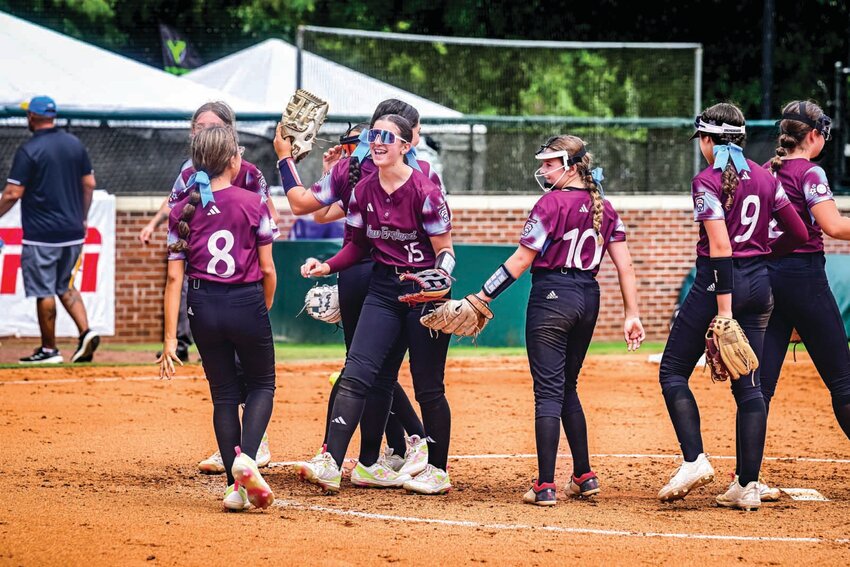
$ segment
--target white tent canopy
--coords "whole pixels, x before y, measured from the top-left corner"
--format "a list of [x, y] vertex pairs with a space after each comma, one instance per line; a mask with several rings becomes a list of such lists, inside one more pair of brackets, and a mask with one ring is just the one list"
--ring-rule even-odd
[[17, 105], [36, 95], [49, 95], [56, 101], [60, 116], [63, 108], [107, 110], [131, 110], [192, 112], [203, 103], [214, 100], [226, 100], [237, 112], [260, 112], [263, 108], [256, 104], [179, 77], [4, 13], [0, 11], [0, 52], [5, 54], [0, 60], [0, 105]]
[[[278, 39], [270, 39], [198, 68], [185, 75], [188, 79], [261, 105], [266, 112], [281, 112], [290, 96], [296, 90], [296, 73], [297, 47]], [[379, 102], [390, 98], [397, 98], [415, 106], [423, 118], [460, 117], [461, 113], [311, 53], [304, 50], [303, 55], [302, 87], [328, 101], [331, 114], [349, 116], [370, 116]]]

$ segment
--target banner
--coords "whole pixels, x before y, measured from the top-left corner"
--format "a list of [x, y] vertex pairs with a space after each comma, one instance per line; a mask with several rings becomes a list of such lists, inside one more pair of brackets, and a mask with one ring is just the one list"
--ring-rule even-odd
[[196, 51], [188, 42], [182, 34], [173, 28], [160, 23], [159, 26], [162, 44], [162, 51], [165, 71], [175, 75], [182, 75], [202, 65], [202, 61]]
[[[115, 335], [115, 290], [116, 204], [115, 197], [103, 191], [95, 191], [88, 218], [88, 229], [82, 252], [81, 268], [74, 279], [75, 286], [81, 293], [86, 309], [90, 327], [102, 335]], [[19, 202], [0, 221], [0, 239], [4, 243], [0, 250], [0, 331], [0, 336], [40, 337], [35, 298], [26, 298], [21, 271], [22, 233]], [[56, 337], [78, 337], [78, 329], [57, 298]]]

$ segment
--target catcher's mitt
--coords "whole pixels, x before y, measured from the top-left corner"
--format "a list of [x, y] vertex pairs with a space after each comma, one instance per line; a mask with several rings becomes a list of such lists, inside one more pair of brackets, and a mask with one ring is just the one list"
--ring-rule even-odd
[[283, 114], [279, 126], [282, 137], [292, 137], [292, 156], [296, 162], [304, 158], [312, 148], [320, 127], [324, 122], [329, 110], [328, 103], [315, 95], [302, 89], [298, 89], [289, 101]]
[[758, 360], [739, 324], [735, 319], [716, 316], [710, 324], [706, 336], [706, 362], [710, 369], [712, 380], [717, 381], [724, 381], [730, 378], [735, 380], [754, 371], [759, 365]]
[[450, 291], [453, 278], [442, 270], [436, 269], [428, 269], [417, 272], [412, 272], [401, 274], [400, 281], [413, 281], [419, 286], [420, 290], [416, 292], [399, 296], [399, 301], [412, 305], [433, 301], [442, 298]]
[[338, 323], [341, 319], [341, 314], [339, 304], [338, 286], [321, 285], [311, 288], [305, 296], [305, 301], [304, 310], [313, 318], [320, 321], [333, 324]]
[[473, 293], [460, 300], [449, 300], [433, 311], [420, 318], [420, 323], [427, 328], [447, 334], [452, 334], [462, 336], [477, 336], [494, 316], [492, 311], [487, 303], [483, 301]]

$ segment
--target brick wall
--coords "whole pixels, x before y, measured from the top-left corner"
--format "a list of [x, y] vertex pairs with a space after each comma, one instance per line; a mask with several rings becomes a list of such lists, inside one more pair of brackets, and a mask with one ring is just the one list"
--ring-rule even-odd
[[[626, 225], [637, 276], [642, 319], [650, 340], [664, 340], [669, 320], [683, 279], [694, 263], [697, 227], [688, 208], [689, 198], [624, 197], [611, 199]], [[149, 342], [161, 340], [162, 294], [165, 278], [166, 263], [163, 252], [166, 238], [165, 227], [161, 227], [147, 247], [141, 245], [136, 237], [151, 215], [156, 201], [123, 198], [118, 200], [116, 260], [116, 340], [128, 342]], [[534, 197], [485, 198], [479, 197], [449, 197], [453, 212], [454, 237], [456, 242], [513, 244], [534, 201]], [[615, 269], [606, 256], [598, 277], [602, 292], [602, 303], [595, 338], [602, 340], [621, 339], [622, 305]], [[286, 235], [294, 221], [284, 201], [276, 201], [281, 216], [280, 231]], [[850, 253], [850, 243], [827, 239], [827, 253]], [[839, 200], [841, 209], [850, 209], [850, 204]]]

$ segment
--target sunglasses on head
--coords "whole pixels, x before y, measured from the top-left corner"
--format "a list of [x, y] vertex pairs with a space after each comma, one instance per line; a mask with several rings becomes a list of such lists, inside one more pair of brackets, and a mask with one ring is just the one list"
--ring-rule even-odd
[[391, 131], [379, 129], [372, 129], [367, 132], [367, 142], [372, 143], [379, 142], [383, 144], [393, 144], [397, 139], [404, 143], [410, 143]]

